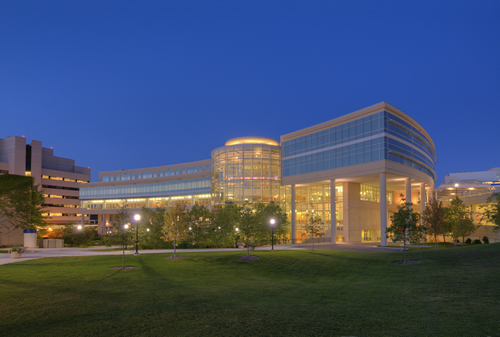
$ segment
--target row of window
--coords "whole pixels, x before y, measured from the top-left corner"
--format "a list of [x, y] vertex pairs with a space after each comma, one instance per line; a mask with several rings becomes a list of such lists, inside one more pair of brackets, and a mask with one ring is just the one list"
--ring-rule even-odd
[[211, 194], [199, 194], [195, 195], [191, 195], [168, 197], [153, 198], [127, 199], [101, 200], [81, 200], [81, 208], [94, 209], [118, 209], [122, 207], [125, 202], [129, 208], [140, 208], [144, 207], [148, 208], [165, 207], [169, 207], [181, 202], [188, 206], [195, 205], [195, 204], [209, 206], [211, 201]]
[[44, 194], [44, 197], [47, 198], [52, 198], [69, 199], [79, 199], [79, 197], [70, 196], [66, 196], [50, 194]]
[[66, 178], [53, 176], [43, 175], [42, 174], [42, 179], [47, 179], [61, 181], [75, 182], [80, 183], [87, 183], [90, 181], [86, 181], [77, 179]]
[[[147, 179], [166, 176], [171, 176], [183, 174], [198, 173], [196, 172], [209, 171], [211, 167], [207, 164], [204, 169], [202, 165], [198, 166], [189, 167], [180, 169], [171, 169], [171, 170], [137, 173], [137, 179]], [[136, 173], [131, 174], [122, 174], [116, 175], [102, 176], [101, 181], [105, 182], [114, 181], [119, 181], [136, 180]]]
[[42, 207], [57, 207], [74, 208], [79, 208], [79, 205], [73, 205], [57, 204], [42, 204]]
[[210, 190], [211, 182], [211, 177], [203, 177], [201, 178], [197, 178], [178, 181], [171, 181], [139, 184], [116, 186], [106, 186], [83, 188], [80, 189], [80, 199], [99, 198], [106, 198], [149, 195], [168, 196], [175, 194], [189, 194], [195, 191], [204, 192], [203, 190]]

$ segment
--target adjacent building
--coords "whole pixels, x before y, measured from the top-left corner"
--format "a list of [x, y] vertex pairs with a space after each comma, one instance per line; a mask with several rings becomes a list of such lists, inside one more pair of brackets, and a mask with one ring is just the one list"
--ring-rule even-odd
[[408, 115], [385, 101], [355, 112], [281, 136], [280, 142], [269, 138], [253, 137], [243, 137], [229, 140], [223, 146], [213, 150], [210, 159], [189, 163], [142, 169], [105, 172], [99, 173], [99, 182], [81, 185], [80, 194], [82, 213], [99, 215], [99, 231], [104, 234], [109, 228], [110, 217], [118, 211], [123, 201], [138, 212], [141, 207], [165, 207], [179, 200], [187, 201], [191, 205], [198, 203], [205, 204], [215, 210], [228, 202], [240, 204], [247, 202], [277, 202], [286, 210], [290, 220], [289, 241], [295, 244], [307, 240], [305, 225], [311, 214], [320, 215], [323, 225], [324, 239], [333, 242], [380, 242], [386, 245], [385, 230], [391, 215], [403, 198], [411, 201], [419, 211], [423, 211], [428, 196], [434, 194], [433, 188], [437, 178], [434, 169], [437, 158], [434, 143], [424, 128]]
[[475, 233], [470, 236], [472, 240], [477, 239], [481, 239], [485, 236], [489, 238], [490, 242], [500, 242], [500, 233], [496, 232], [492, 230], [494, 224], [484, 221], [482, 215], [484, 205], [487, 204], [488, 198], [494, 193], [500, 192], [500, 168], [493, 168], [487, 171], [475, 171], [448, 173], [444, 178], [443, 183], [436, 188], [437, 200], [442, 201], [445, 206], [449, 206], [452, 199], [458, 196], [469, 209], [475, 224], [481, 225]]
[[[81, 185], [90, 182], [90, 168], [77, 166], [74, 160], [55, 156], [52, 148], [43, 147], [40, 141], [33, 140], [28, 144], [25, 137], [12, 136], [0, 140], [0, 174], [13, 174], [33, 177], [35, 185], [39, 185], [45, 196], [45, 202], [43, 206], [50, 218], [47, 222], [55, 228], [70, 223], [88, 223], [88, 217], [84, 217], [80, 211], [79, 191]], [[23, 243], [21, 233], [14, 234], [21, 237], [19, 244]], [[5, 235], [1, 236], [7, 240]]]

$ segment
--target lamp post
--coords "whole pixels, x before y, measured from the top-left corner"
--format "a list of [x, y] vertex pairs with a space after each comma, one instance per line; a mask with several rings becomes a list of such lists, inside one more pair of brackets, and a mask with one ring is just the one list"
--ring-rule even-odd
[[276, 220], [273, 218], [271, 218], [270, 221], [270, 223], [272, 231], [272, 249], [270, 250], [274, 250], [274, 232], [273, 234], [275, 223], [276, 225]]
[[140, 214], [136, 214], [135, 213], [134, 218], [136, 222], [136, 242], [135, 240], [136, 246], [136, 251], [134, 255], [137, 256], [139, 256], [140, 255], [138, 251], [138, 228], [139, 222], [141, 218], [141, 216]]
[[455, 183], [456, 193], [456, 198], [458, 198], [458, 188], [459, 184], [457, 183]]

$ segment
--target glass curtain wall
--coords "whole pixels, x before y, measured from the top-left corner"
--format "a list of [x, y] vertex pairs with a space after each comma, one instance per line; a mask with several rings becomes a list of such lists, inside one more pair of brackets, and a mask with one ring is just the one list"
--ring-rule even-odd
[[[310, 235], [306, 230], [306, 226], [311, 216], [319, 215], [321, 219], [321, 224], [323, 235], [322, 241], [330, 241], [330, 226], [332, 218], [330, 208], [330, 200], [331, 196], [330, 189], [330, 184], [316, 184], [307, 186], [295, 187], [295, 194], [296, 231], [295, 236], [298, 244], [310, 239]], [[343, 183], [336, 183], [336, 222], [337, 236], [336, 240], [342, 241], [343, 235]], [[285, 209], [291, 224], [291, 187], [287, 186], [281, 188], [281, 207]], [[291, 227], [289, 224], [289, 239], [291, 239]]]
[[280, 181], [281, 175], [280, 149], [278, 146], [252, 145], [247, 145], [243, 146], [238, 145], [222, 147], [212, 151], [212, 187], [213, 201], [214, 205], [222, 205], [226, 203], [231, 202], [240, 204], [246, 201], [260, 203], [279, 202]]

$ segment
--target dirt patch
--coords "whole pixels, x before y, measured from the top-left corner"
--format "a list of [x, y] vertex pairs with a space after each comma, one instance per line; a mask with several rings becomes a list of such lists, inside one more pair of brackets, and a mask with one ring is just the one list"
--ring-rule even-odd
[[241, 260], [257, 260], [260, 258], [257, 256], [242, 256], [238, 258]]
[[171, 259], [177, 259], [184, 258], [184, 256], [174, 256], [176, 257], [172, 256], [168, 256], [164, 258]]
[[395, 264], [415, 264], [420, 263], [419, 261], [411, 260], [407, 260], [406, 263], [403, 261], [397, 261], [393, 263]]
[[127, 270], [138, 269], [138, 267], [128, 266], [124, 267], [126, 268], [118, 267], [110, 267], [110, 269], [115, 270]]

